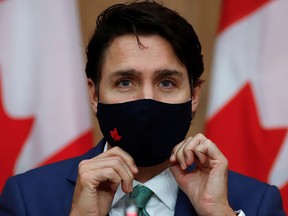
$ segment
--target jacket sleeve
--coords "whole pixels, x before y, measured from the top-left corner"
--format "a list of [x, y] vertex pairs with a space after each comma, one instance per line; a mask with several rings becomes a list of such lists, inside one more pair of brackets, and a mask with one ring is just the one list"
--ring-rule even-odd
[[27, 215], [25, 208], [25, 204], [23, 199], [21, 190], [19, 185], [15, 177], [10, 177], [7, 181], [4, 187], [0, 196], [0, 215], [3, 216], [12, 216], [19, 215], [23, 216]]
[[266, 191], [263, 196], [259, 210], [257, 215], [266, 216], [270, 215], [277, 216], [284, 216], [286, 215], [283, 208], [283, 203], [279, 189], [275, 186], [270, 186]]

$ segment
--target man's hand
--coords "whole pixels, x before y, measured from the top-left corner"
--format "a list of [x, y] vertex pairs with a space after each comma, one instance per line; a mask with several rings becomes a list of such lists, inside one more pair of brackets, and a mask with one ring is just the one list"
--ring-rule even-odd
[[[189, 198], [195, 209], [199, 215], [236, 215], [229, 205], [227, 195], [227, 182], [228, 162], [224, 155], [220, 151], [214, 143], [201, 134], [197, 134], [196, 136], [187, 138], [176, 146], [173, 150], [170, 160], [174, 165], [170, 168], [179, 186], [186, 194]], [[189, 172], [185, 171], [187, 167], [193, 164], [195, 163], [196, 168]]]
[[94, 216], [102, 216], [107, 215], [110, 209], [113, 198], [117, 189], [120, 184], [123, 192], [127, 193], [131, 192], [133, 188], [132, 183], [134, 176], [138, 171], [133, 159], [130, 155], [118, 147], [115, 147], [94, 158], [80, 162], [78, 170], [78, 176], [74, 193], [70, 215], [71, 216], [87, 216], [85, 215]]

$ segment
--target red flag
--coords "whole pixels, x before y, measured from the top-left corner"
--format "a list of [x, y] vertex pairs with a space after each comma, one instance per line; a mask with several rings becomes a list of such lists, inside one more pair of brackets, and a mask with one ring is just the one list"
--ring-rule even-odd
[[288, 164], [287, 160], [288, 154], [288, 99], [287, 95], [288, 87], [287, 83], [288, 77], [288, 63], [287, 59], [288, 53], [288, 28], [286, 28], [288, 1], [248, 0], [241, 1], [231, 0], [224, 0], [222, 7], [222, 14], [215, 49], [210, 91], [210, 97], [206, 129], [206, 135], [216, 143], [229, 160], [229, 168], [239, 172], [269, 183], [278, 186], [281, 191], [286, 212], [288, 212]]
[[57, 1], [24, 1], [20, 0], [10, 1], [0, 1], [0, 126], [0, 192], [4, 183], [9, 176], [47, 163], [81, 154], [92, 147], [92, 128], [83, 59], [83, 46], [80, 34], [77, 2], [69, 0]]

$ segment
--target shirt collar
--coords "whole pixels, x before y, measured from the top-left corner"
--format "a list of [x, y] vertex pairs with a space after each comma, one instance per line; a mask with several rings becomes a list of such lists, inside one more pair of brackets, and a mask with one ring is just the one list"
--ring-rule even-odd
[[175, 208], [178, 190], [178, 185], [169, 168], [168, 168], [155, 177], [144, 183], [144, 185], [151, 189], [155, 194], [170, 210], [174, 210]]
[[[160, 199], [162, 203], [168, 207], [172, 212], [175, 208], [178, 190], [178, 186], [170, 170], [171, 169], [167, 169], [162, 172], [153, 178], [143, 184], [144, 185], [153, 191], [156, 196]], [[121, 199], [129, 196], [122, 191], [121, 186], [119, 186], [115, 194], [114, 198], [112, 202], [112, 208]], [[133, 180], [133, 187], [141, 183], [136, 180]]]

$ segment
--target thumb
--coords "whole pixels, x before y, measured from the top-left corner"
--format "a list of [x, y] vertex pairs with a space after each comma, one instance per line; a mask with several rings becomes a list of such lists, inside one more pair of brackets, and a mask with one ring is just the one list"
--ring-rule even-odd
[[181, 168], [179, 164], [176, 164], [172, 166], [171, 165], [170, 170], [177, 182], [178, 182], [179, 178], [185, 173], [182, 172], [184, 172]]

